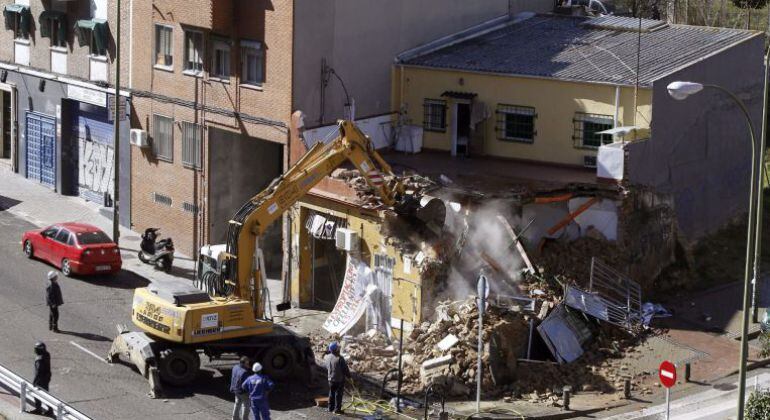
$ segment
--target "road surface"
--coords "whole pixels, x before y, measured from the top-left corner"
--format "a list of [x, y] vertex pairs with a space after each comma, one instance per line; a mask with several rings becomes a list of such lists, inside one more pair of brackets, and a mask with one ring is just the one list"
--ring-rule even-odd
[[[27, 260], [21, 252], [20, 239], [22, 232], [36, 227], [0, 209], [0, 343], [0, 364], [31, 380], [33, 372], [33, 344], [39, 340], [46, 343], [52, 356], [51, 393], [95, 419], [225, 419], [230, 417], [231, 407], [229, 388], [230, 362], [219, 362], [218, 366], [207, 365], [207, 357], [201, 359], [206, 369], [192, 386], [173, 390], [164, 400], [147, 398], [148, 383], [134, 369], [122, 364], [110, 365], [104, 360], [119, 323], [131, 326], [129, 315], [134, 288], [148, 285], [148, 280], [126, 271], [114, 277], [60, 278], [65, 304], [61, 309], [60, 335], [48, 331], [48, 314], [45, 302], [46, 273], [54, 268], [40, 261]], [[275, 419], [329, 418], [327, 414], [313, 407], [312, 393], [300, 384], [280, 385], [270, 396]]]

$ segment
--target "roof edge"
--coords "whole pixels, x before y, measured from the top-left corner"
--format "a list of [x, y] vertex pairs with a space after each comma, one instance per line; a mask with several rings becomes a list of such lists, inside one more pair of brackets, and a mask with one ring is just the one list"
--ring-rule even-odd
[[395, 58], [395, 63], [402, 63], [420, 56], [434, 52], [438, 50], [485, 34], [523, 21], [537, 15], [535, 12], [521, 12], [512, 16], [505, 14], [446, 36], [442, 37], [408, 50], [399, 53]]

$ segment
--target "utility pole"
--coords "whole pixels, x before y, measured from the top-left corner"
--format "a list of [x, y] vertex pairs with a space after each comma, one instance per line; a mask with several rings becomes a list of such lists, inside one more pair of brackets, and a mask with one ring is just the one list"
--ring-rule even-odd
[[114, 167], [113, 171], [114, 179], [113, 210], [113, 241], [118, 245], [120, 236], [119, 227], [120, 226], [119, 219], [119, 201], [119, 190], [120, 142], [120, 123], [121, 119], [120, 110], [120, 70], [121, 32], [121, 0], [116, 0], [117, 4], [116, 34], [115, 38], [116, 42], [115, 73], [114, 118]]

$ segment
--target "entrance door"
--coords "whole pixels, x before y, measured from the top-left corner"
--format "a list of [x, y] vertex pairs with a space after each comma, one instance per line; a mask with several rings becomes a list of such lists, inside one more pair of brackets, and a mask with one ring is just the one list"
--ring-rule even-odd
[[27, 178], [35, 180], [44, 185], [55, 188], [56, 184], [56, 142], [55, 119], [51, 117], [39, 114], [28, 112], [26, 116], [27, 167]]
[[453, 129], [453, 143], [452, 156], [460, 155], [465, 156], [469, 155], [470, 143], [470, 133], [471, 107], [469, 103], [456, 103], [455, 108], [455, 114], [452, 119], [454, 124]]
[[0, 158], [5, 159], [11, 158], [11, 138], [12, 134], [11, 115], [11, 96], [10, 92], [0, 91], [0, 137], [1, 135], [0, 144]]

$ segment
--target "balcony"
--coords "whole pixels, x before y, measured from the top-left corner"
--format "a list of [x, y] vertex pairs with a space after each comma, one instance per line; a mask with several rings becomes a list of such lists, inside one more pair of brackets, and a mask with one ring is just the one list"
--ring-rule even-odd
[[51, 47], [50, 51], [51, 57], [51, 71], [54, 73], [63, 74], [67, 74], [67, 58], [68, 56], [66, 47]]
[[107, 57], [103, 56], [95, 56], [91, 55], [89, 59], [90, 65], [90, 77], [89, 77], [91, 81], [100, 81], [107, 82], [109, 77], [108, 64]]

